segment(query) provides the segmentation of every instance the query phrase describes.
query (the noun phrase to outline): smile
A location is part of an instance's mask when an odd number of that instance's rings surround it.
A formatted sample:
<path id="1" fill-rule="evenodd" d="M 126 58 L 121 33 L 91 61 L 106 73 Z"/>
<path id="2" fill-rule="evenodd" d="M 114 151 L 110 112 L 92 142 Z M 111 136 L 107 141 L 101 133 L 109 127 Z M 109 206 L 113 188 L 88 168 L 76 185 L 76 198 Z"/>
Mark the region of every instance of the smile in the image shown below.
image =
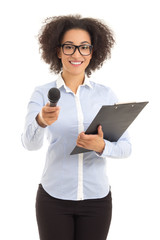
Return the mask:
<path id="1" fill-rule="evenodd" d="M 83 62 L 84 61 L 80 62 L 82 61 L 69 61 L 72 65 L 76 66 L 80 66 Z"/>

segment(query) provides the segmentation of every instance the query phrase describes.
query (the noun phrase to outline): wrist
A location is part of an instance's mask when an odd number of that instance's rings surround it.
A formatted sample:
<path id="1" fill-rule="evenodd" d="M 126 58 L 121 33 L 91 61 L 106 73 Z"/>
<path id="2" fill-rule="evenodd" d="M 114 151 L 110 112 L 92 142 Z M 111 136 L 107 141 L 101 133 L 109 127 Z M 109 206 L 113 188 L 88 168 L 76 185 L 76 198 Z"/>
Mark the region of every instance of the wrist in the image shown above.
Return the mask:
<path id="1" fill-rule="evenodd" d="M 99 151 L 96 151 L 100 156 L 103 152 L 105 148 L 105 142 L 104 139 L 101 145 L 98 150 Z"/>
<path id="2" fill-rule="evenodd" d="M 36 120 L 39 126 L 43 128 L 47 127 L 47 125 L 43 123 L 42 119 L 41 118 L 39 113 L 36 117 Z"/>

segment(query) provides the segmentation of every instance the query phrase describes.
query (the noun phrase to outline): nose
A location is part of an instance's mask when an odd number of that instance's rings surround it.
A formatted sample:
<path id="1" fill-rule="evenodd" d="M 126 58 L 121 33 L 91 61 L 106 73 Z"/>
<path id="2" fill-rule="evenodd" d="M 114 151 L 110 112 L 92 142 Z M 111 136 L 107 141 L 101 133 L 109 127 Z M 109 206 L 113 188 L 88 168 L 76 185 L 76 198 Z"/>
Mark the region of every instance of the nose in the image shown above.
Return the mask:
<path id="1" fill-rule="evenodd" d="M 81 56 L 80 52 L 79 51 L 78 47 L 77 47 L 74 53 L 73 55 L 72 53 L 72 56 L 77 57 Z"/>

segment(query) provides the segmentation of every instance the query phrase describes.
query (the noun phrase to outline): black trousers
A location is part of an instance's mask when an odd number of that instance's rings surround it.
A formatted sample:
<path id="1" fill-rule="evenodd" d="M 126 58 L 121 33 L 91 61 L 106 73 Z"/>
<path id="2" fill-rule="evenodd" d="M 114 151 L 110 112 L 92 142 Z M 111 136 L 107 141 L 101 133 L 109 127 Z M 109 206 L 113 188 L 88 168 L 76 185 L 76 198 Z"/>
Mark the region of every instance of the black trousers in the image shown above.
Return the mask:
<path id="1" fill-rule="evenodd" d="M 106 240 L 108 233 L 110 225 L 112 212 L 112 201 L 111 192 L 105 197 L 100 199 L 86 200 L 79 201 L 63 200 L 54 198 L 47 193 L 40 184 L 37 192 L 36 205 L 36 214 L 39 232 L 40 240 Z"/>

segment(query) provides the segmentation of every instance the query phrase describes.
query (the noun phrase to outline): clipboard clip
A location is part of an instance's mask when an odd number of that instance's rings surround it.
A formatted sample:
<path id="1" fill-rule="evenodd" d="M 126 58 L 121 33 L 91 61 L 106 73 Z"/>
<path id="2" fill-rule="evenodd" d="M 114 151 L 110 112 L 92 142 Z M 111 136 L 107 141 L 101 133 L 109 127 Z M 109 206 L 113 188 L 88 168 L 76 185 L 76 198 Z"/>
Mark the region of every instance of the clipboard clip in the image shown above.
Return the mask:
<path id="1" fill-rule="evenodd" d="M 128 104 L 132 106 L 130 107 L 134 107 L 136 103 L 137 102 L 126 102 L 128 103 L 124 102 L 126 103 L 115 103 L 115 105 L 114 103 L 115 109 L 119 109 L 118 108 L 119 105 Z"/>

